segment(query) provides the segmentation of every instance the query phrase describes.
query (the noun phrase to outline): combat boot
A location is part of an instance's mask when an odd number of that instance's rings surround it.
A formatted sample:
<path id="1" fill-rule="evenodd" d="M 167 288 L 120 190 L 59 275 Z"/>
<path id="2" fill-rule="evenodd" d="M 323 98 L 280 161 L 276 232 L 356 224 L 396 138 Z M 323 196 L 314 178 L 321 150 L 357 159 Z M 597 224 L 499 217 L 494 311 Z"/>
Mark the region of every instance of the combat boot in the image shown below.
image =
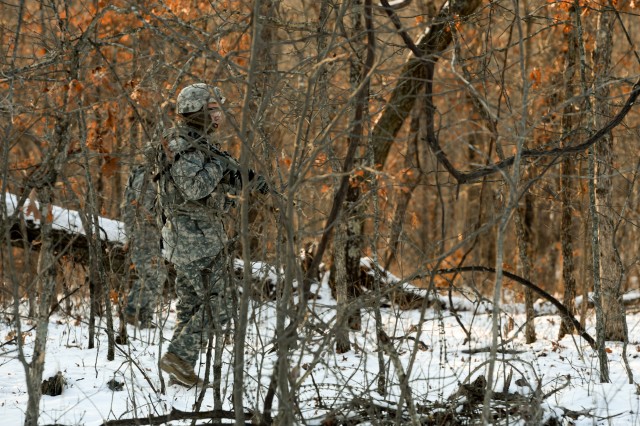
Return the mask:
<path id="1" fill-rule="evenodd" d="M 170 384 L 179 384 L 186 387 L 190 387 L 197 386 L 202 387 L 204 383 L 195 373 L 191 365 L 177 355 L 171 352 L 167 352 L 161 359 L 159 364 L 161 370 L 170 375 Z"/>

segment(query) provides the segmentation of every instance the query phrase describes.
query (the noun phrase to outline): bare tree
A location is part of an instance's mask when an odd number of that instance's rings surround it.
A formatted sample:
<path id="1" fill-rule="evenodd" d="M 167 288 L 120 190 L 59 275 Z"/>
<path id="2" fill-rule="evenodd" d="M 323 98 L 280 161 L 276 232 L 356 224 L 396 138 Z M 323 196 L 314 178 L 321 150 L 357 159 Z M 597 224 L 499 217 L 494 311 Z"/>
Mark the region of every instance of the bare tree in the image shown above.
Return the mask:
<path id="1" fill-rule="evenodd" d="M 69 122 L 67 116 L 64 112 L 58 115 L 56 130 L 52 136 L 51 147 L 45 155 L 45 160 L 34 172 L 27 181 L 27 188 L 37 189 L 39 194 L 42 247 L 39 254 L 38 263 L 38 284 L 40 295 L 36 312 L 36 334 L 32 356 L 30 362 L 25 356 L 21 339 L 18 340 L 20 357 L 26 372 L 29 398 L 25 416 L 25 426 L 34 426 L 38 424 L 42 377 L 44 368 L 50 311 L 56 285 L 56 257 L 54 253 L 54 242 L 52 237 L 53 221 L 52 211 L 54 198 L 53 187 L 66 161 L 66 152 L 68 144 L 68 136 Z M 21 332 L 21 318 L 17 302 L 19 295 L 14 295 L 16 302 L 14 313 L 19 336 Z M 64 98 L 63 111 L 66 110 L 68 98 Z"/>
<path id="2" fill-rule="evenodd" d="M 575 313 L 576 282 L 575 275 L 573 214 L 574 210 L 576 193 L 574 188 L 572 175 L 577 171 L 574 159 L 567 155 L 562 161 L 561 168 L 560 187 L 562 215 L 561 222 L 561 239 L 563 263 L 562 272 L 564 287 L 564 296 L 563 300 L 570 312 Z M 574 81 L 577 67 L 578 41 L 577 26 L 572 24 L 566 36 L 567 44 L 563 74 L 564 96 L 565 107 L 562 112 L 562 133 L 567 136 L 572 132 L 574 123 L 578 122 L 580 117 L 576 117 L 572 101 L 575 95 L 575 85 Z M 559 330 L 559 338 L 573 331 L 573 326 L 564 318 Z"/>
<path id="3" fill-rule="evenodd" d="M 604 325 L 603 331 L 605 340 L 626 341 L 626 331 L 624 306 L 621 293 L 623 281 L 623 273 L 619 256 L 617 251 L 614 219 L 618 215 L 613 205 L 613 179 L 615 175 L 613 145 L 614 140 L 611 133 L 607 133 L 595 147 L 596 210 L 598 217 L 599 272 L 602 292 L 601 297 Z M 609 75 L 613 42 L 613 30 L 616 20 L 616 16 L 612 6 L 606 6 L 599 12 L 596 33 L 596 47 L 593 55 L 594 67 L 594 124 L 596 128 L 600 128 L 611 114 L 609 104 L 610 100 Z"/>

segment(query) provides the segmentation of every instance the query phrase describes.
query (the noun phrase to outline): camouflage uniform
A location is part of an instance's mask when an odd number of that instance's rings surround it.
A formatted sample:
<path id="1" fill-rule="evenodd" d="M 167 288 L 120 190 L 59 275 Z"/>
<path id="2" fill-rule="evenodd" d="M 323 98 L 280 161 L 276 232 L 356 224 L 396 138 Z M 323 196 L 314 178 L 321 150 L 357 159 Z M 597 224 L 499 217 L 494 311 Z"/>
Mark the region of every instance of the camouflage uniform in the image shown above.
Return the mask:
<path id="1" fill-rule="evenodd" d="M 208 136 L 193 128 L 183 126 L 172 131 L 167 138 L 167 155 L 166 164 L 160 178 L 160 191 L 161 203 L 166 220 L 162 232 L 164 257 L 176 266 L 176 291 L 178 296 L 176 328 L 168 350 L 192 365 L 196 363 L 202 342 L 207 340 L 210 326 L 223 326 L 230 318 L 233 307 L 233 299 L 225 282 L 228 278 L 226 257 L 224 251 L 227 242 L 227 238 L 222 219 L 231 206 L 231 195 L 236 194 L 236 185 L 229 180 L 226 165 L 218 159 L 208 156 L 207 147 L 214 147 Z M 213 325 L 208 318 L 213 318 Z"/>
<path id="2" fill-rule="evenodd" d="M 207 340 L 212 329 L 226 325 L 234 312 L 234 286 L 230 285 L 226 252 L 228 240 L 222 219 L 231 207 L 241 185 L 237 162 L 226 153 L 219 150 L 212 136 L 222 120 L 220 105 L 225 102 L 219 89 L 202 83 L 197 83 L 183 89 L 178 96 L 176 110 L 183 120 L 181 124 L 165 133 L 159 167 L 159 196 L 165 220 L 162 230 L 163 256 L 176 266 L 176 292 L 178 296 L 176 327 L 167 351 L 160 360 L 160 368 L 179 383 L 186 386 L 198 385 L 202 382 L 192 369 L 198 359 L 201 346 Z M 256 189 L 264 194 L 269 191 L 263 178 L 251 173 L 256 179 Z"/>
<path id="3" fill-rule="evenodd" d="M 156 305 L 164 283 L 167 278 L 167 273 L 161 253 L 161 237 L 156 214 L 156 184 L 149 179 L 149 174 L 145 166 L 139 165 L 131 171 L 124 194 L 121 210 L 122 218 L 129 241 L 129 250 L 132 262 L 136 267 L 137 277 L 129 293 L 125 310 L 125 316 L 129 322 L 146 326 L 150 325 Z"/>

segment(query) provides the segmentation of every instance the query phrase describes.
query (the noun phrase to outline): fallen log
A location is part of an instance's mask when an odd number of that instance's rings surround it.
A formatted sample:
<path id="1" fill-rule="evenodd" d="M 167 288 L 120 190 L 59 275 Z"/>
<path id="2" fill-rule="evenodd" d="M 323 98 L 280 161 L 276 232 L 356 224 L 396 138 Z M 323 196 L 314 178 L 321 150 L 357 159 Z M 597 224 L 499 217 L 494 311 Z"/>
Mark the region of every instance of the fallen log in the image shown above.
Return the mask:
<path id="1" fill-rule="evenodd" d="M 78 211 L 71 210 L 53 205 L 52 212 L 53 226 L 52 235 L 54 243 L 53 249 L 56 256 L 66 256 L 83 265 L 89 265 L 90 244 L 97 242 L 87 237 Z M 18 206 L 18 198 L 12 194 L 5 194 L 5 206 L 7 214 L 0 224 L 0 229 L 11 246 L 36 251 L 40 249 L 40 220 L 37 216 L 38 212 L 37 206 L 32 205 L 33 201 L 28 200 L 22 206 Z M 128 264 L 124 247 L 127 240 L 122 222 L 116 220 L 100 217 L 98 221 L 98 230 L 96 234 L 100 236 L 100 244 L 105 254 L 104 259 L 107 264 L 107 271 L 124 271 Z"/>
<path id="2" fill-rule="evenodd" d="M 105 421 L 101 426 L 126 426 L 149 425 L 164 425 L 171 421 L 188 420 L 219 420 L 228 419 L 232 420 L 236 418 L 236 412 L 224 410 L 215 410 L 196 412 L 189 412 L 183 411 L 173 408 L 168 414 L 135 418 L 111 420 Z M 248 411 L 242 414 L 248 420 L 254 418 L 254 412 Z M 239 424 L 253 425 L 252 421 L 246 421 Z"/>

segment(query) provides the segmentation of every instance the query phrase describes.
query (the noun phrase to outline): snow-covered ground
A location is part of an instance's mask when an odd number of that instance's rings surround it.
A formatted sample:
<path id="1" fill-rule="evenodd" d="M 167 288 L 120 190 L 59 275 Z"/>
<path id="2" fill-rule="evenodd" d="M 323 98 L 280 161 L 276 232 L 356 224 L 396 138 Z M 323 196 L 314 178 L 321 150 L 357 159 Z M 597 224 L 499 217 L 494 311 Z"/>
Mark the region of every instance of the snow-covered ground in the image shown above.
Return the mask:
<path id="1" fill-rule="evenodd" d="M 376 338 L 375 317 L 371 310 L 364 310 L 362 331 L 351 333 L 352 350 L 344 354 L 335 354 L 335 305 L 326 281 L 317 289 L 318 298 L 309 303 L 316 316 L 310 315 L 304 324 L 314 326 L 300 329 L 298 348 L 290 354 L 290 379 L 299 386 L 298 399 L 300 424 L 321 424 L 330 410 L 346 412 L 342 407 L 358 397 L 392 409 L 400 393 L 396 367 L 390 359 L 396 356 L 408 378 L 415 408 L 426 407 L 433 413 L 435 402 L 445 402 L 451 407 L 462 407 L 462 401 L 453 397 L 463 384 L 487 374 L 489 352 L 475 350 L 488 347 L 491 340 L 491 307 L 486 301 L 477 306 L 474 301 L 459 295 L 453 299 L 459 319 L 449 310 L 402 311 L 391 308 L 382 308 L 382 325 L 394 349 L 383 348 L 383 367 L 388 385 L 384 397 L 378 393 L 379 347 Z M 44 379 L 61 372 L 67 382 L 61 396 L 42 396 L 40 424 L 79 425 L 99 425 L 108 420 L 163 415 L 174 409 L 192 411 L 200 390 L 169 386 L 161 393 L 158 359 L 172 333 L 176 314 L 168 303 L 157 320 L 161 327 L 141 331 L 128 326 L 129 342 L 117 347 L 115 361 L 106 361 L 107 339 L 104 319 L 98 325 L 97 348 L 88 349 L 87 313 L 78 308 L 72 317 L 56 313 L 50 319 Z M 581 339 L 571 335 L 557 341 L 560 319 L 547 303 L 538 303 L 536 325 L 539 341 L 527 346 L 520 331 L 525 321 L 522 306 L 506 303 L 502 320 L 506 353 L 499 355 L 494 391 L 531 396 L 533 392 L 547 397 L 541 404 L 545 418 L 562 418 L 562 424 L 589 425 L 640 425 L 640 388 L 630 383 L 622 359 L 623 345 L 613 342 L 607 344 L 612 383 L 600 384 L 596 353 Z M 247 338 L 244 343 L 244 408 L 260 411 L 278 353 L 269 350 L 276 325 L 276 303 L 253 301 L 250 311 Z M 0 425 L 23 425 L 28 397 L 24 372 L 14 341 L 15 327 L 10 308 L 4 308 L 0 325 Z M 631 372 L 640 376 L 640 314 L 629 314 L 627 318 L 630 340 L 628 355 Z M 224 347 L 221 393 L 224 409 L 231 410 L 233 343 Z M 53 207 L 54 227 L 84 234 L 77 212 Z M 126 238 L 118 221 L 100 218 L 102 238 L 123 243 Z M 26 358 L 30 359 L 34 335 L 31 321 L 22 320 Z M 208 389 L 199 410 L 213 410 L 213 392 Z M 17 204 L 15 196 L 6 193 L 5 201 L 10 215 Z M 38 226 L 38 219 L 25 206 L 21 216 Z M 587 331 L 595 337 L 592 315 L 588 320 Z M 122 390 L 112 390 L 108 383 L 114 380 L 122 385 Z M 203 377 L 205 357 L 203 353 L 199 374 Z M 508 390 L 503 387 L 509 374 L 511 378 Z M 471 333 L 469 341 L 460 323 Z M 171 425 L 192 423 L 172 420 Z M 254 276 L 263 274 L 254 266 Z M 505 328 L 512 318 L 513 328 Z M 634 292 L 628 298 L 639 298 Z"/>
<path id="2" fill-rule="evenodd" d="M 57 314 L 51 317 L 44 379 L 62 371 L 67 383 L 61 396 L 42 396 L 40 424 L 99 425 L 107 420 L 165 414 L 173 408 L 191 412 L 199 391 L 170 385 L 164 394 L 160 393 L 159 371 L 157 367 L 161 339 L 164 348 L 173 330 L 174 314 L 166 305 L 163 328 L 139 331 L 129 326 L 130 343 L 118 346 L 114 361 L 106 361 L 107 342 L 105 332 L 99 332 L 97 349 L 88 349 L 88 328 L 84 318 L 68 317 Z M 622 344 L 608 343 L 612 383 L 599 384 L 598 363 L 593 350 L 582 340 L 570 335 L 557 342 L 558 316 L 547 315 L 536 319 L 539 341 L 530 345 L 524 344 L 522 334 L 516 336 L 506 347 L 518 353 L 499 355 L 496 391 L 502 391 L 506 374 L 512 373 L 510 393 L 530 394 L 532 390 L 519 379 L 525 379 L 534 390 L 540 385 L 542 394 L 551 394 L 542 405 L 546 416 L 579 413 L 584 414 L 573 421 L 578 425 L 640 425 L 640 397 L 634 384 L 629 384 L 621 357 Z M 459 312 L 461 321 L 471 333 L 471 342 L 466 344 L 463 330 L 449 311 L 426 310 L 421 318 L 420 311 L 396 311 L 385 307 L 382 311 L 382 321 L 405 371 L 418 341 L 409 381 L 416 406 L 423 406 L 437 400 L 444 401 L 459 389 L 460 382 L 487 374 L 488 352 L 469 353 L 469 349 L 487 347 L 491 338 L 490 317 L 487 313 Z M 358 397 L 370 399 L 381 405 L 393 407 L 400 388 L 393 384 L 384 398 L 377 393 L 378 353 L 373 315 L 367 311 L 363 318 L 363 331 L 352 333 L 353 350 L 344 354 L 336 354 L 333 348 L 334 303 L 327 285 L 323 283 L 313 309 L 318 313 L 317 324 L 330 326 L 328 332 L 300 333 L 305 338 L 291 355 L 292 377 L 301 381 L 298 401 L 305 424 L 320 424 L 329 410 Z M 253 302 L 250 314 L 250 324 L 245 345 L 244 406 L 249 410 L 260 410 L 277 354 L 268 352 L 270 339 L 274 335 L 276 310 L 273 302 Z M 18 359 L 16 345 L 5 343 L 0 350 L 0 424 L 19 425 L 23 423 L 27 400 L 24 371 Z M 628 315 L 630 334 L 629 359 L 631 370 L 637 374 L 640 369 L 639 315 Z M 227 344 L 224 352 L 222 398 L 225 409 L 232 410 L 231 395 L 233 375 L 231 365 L 233 344 Z M 388 383 L 398 383 L 393 364 L 385 351 L 384 360 Z M 213 410 L 213 393 L 208 389 L 200 410 Z M 0 338 L 9 337 L 14 329 L 8 321 L 0 325 Z M 508 314 L 515 320 L 515 331 L 523 322 L 523 315 L 517 312 Z M 24 335 L 27 357 L 34 337 L 32 333 Z M 122 390 L 114 391 L 107 384 L 113 379 L 123 384 Z M 205 357 L 203 353 L 200 375 L 203 376 Z M 23 321 L 23 330 L 29 330 L 30 322 Z M 173 420 L 172 425 L 188 424 Z"/>

